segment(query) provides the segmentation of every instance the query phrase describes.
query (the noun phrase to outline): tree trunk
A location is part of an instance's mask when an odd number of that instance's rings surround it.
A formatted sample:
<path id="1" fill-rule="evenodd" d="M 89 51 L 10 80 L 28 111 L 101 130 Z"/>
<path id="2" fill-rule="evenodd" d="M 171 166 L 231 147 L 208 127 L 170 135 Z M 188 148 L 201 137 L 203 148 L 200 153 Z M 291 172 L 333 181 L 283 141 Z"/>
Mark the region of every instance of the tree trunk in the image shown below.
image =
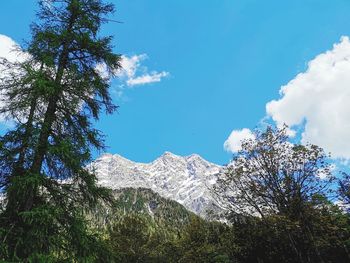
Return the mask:
<path id="1" fill-rule="evenodd" d="M 57 103 L 62 93 L 61 83 L 63 76 L 65 70 L 68 62 L 69 56 L 69 48 L 70 40 L 67 36 L 63 44 L 63 49 L 59 59 L 58 68 L 57 73 L 55 79 L 55 92 L 51 97 L 48 104 L 45 115 L 38 142 L 31 169 L 30 168 L 31 172 L 39 174 L 41 171 L 42 165 L 48 146 L 48 140 L 51 132 L 52 126 L 56 118 Z M 72 13 L 67 28 L 67 32 L 68 36 L 72 32 L 73 25 L 76 19 L 76 14 Z"/>
<path id="2" fill-rule="evenodd" d="M 22 175 L 24 167 L 25 157 L 27 150 L 29 142 L 30 137 L 33 129 L 33 125 L 35 110 L 36 110 L 38 97 L 34 96 L 31 101 L 30 110 L 28 117 L 27 124 L 26 122 L 25 132 L 23 136 L 22 145 L 22 146 L 20 150 L 19 157 L 17 162 L 15 165 L 13 175 L 17 176 L 18 175 Z"/>

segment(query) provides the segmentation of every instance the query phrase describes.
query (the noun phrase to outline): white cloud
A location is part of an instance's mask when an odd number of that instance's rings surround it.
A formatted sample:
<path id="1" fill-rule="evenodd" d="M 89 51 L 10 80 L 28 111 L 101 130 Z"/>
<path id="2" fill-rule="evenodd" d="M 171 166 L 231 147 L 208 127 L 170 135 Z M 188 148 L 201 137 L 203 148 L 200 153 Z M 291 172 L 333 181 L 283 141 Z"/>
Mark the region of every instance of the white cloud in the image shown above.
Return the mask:
<path id="1" fill-rule="evenodd" d="M 148 84 L 159 82 L 165 77 L 170 76 L 169 72 L 163 71 L 159 72 L 157 71 L 153 71 L 149 72 L 148 68 L 141 63 L 149 57 L 145 54 L 141 54 L 139 55 L 127 56 L 123 55 L 121 59 L 121 68 L 114 73 L 120 82 L 115 92 L 118 93 L 118 97 L 122 96 L 125 89 L 143 85 Z M 111 76 L 107 70 L 106 65 L 102 64 L 98 64 L 96 67 L 97 72 L 104 78 L 111 79 Z"/>
<path id="2" fill-rule="evenodd" d="M 254 139 L 255 137 L 253 133 L 250 129 L 244 128 L 241 130 L 233 130 L 228 138 L 225 142 L 224 144 L 224 148 L 226 151 L 234 153 L 239 151 L 240 149 L 241 151 L 241 144 L 243 140 L 250 139 Z"/>
<path id="3" fill-rule="evenodd" d="M 127 80 L 127 85 L 129 86 L 142 85 L 150 83 L 159 82 L 160 82 L 162 78 L 168 76 L 169 74 L 169 73 L 164 71 L 159 73 L 155 72 L 137 77 L 132 78 Z"/>
<path id="4" fill-rule="evenodd" d="M 116 74 L 126 85 L 130 87 L 158 82 L 159 82 L 165 77 L 169 76 L 169 72 L 163 71 L 160 72 L 156 71 L 149 72 L 147 67 L 143 66 L 141 62 L 149 58 L 146 54 L 139 54 L 141 55 L 126 56 L 122 56 L 121 64 L 122 68 L 117 71 Z M 5 58 L 11 62 L 21 62 L 27 59 L 29 55 L 21 50 L 18 44 L 8 36 L 2 35 L 0 33 L 0 58 Z M 108 78 L 109 76 L 106 65 L 102 64 L 98 64 L 95 69 L 100 73 L 103 78 Z"/>
<path id="5" fill-rule="evenodd" d="M 148 57 L 145 53 L 140 55 L 135 55 L 130 57 L 126 56 L 122 56 L 122 60 L 121 63 L 122 69 L 118 70 L 117 75 L 121 80 L 125 81 L 126 85 L 130 87 L 158 82 L 159 82 L 165 77 L 169 75 L 169 73 L 165 71 L 159 72 L 155 71 L 149 72 L 147 67 L 142 66 L 141 62 L 147 59 Z"/>
<path id="6" fill-rule="evenodd" d="M 330 166 L 326 168 L 322 168 L 318 169 L 318 172 L 317 170 L 316 174 L 320 179 L 326 179 L 333 175 L 337 168 L 336 164 L 331 164 Z"/>
<path id="7" fill-rule="evenodd" d="M 21 51 L 19 45 L 13 40 L 10 37 L 0 34 L 0 58 L 4 58 L 11 62 L 21 62 L 28 58 L 28 54 L 24 53 L 26 52 Z"/>
<path id="8" fill-rule="evenodd" d="M 122 56 L 121 64 L 122 68 L 115 73 L 120 81 L 118 88 L 111 90 L 120 98 L 121 98 L 125 89 L 139 85 L 142 85 L 151 83 L 160 82 L 165 77 L 169 75 L 169 73 L 164 71 L 160 72 L 155 71 L 149 72 L 147 67 L 143 66 L 141 62 L 149 58 L 145 53 L 140 55 L 129 56 Z M 22 62 L 30 58 L 29 54 L 21 50 L 20 46 L 12 39 L 10 37 L 0 34 L 0 59 L 4 58 L 13 63 L 16 62 Z M 96 70 L 103 78 L 110 79 L 111 77 L 105 64 L 101 63 L 96 65 Z M 9 70 L 13 70 L 14 69 L 5 68 L 0 65 L 0 77 L 6 77 Z M 3 125 L 7 121 L 3 115 L 0 115 L 0 121 Z M 0 95 L 0 107 L 7 103 L 1 99 L 1 93 Z M 46 4 L 51 2 L 48 0 Z"/>
<path id="9" fill-rule="evenodd" d="M 100 76 L 101 77 L 108 80 L 109 78 L 110 80 L 110 75 L 107 68 L 106 64 L 102 63 L 98 63 L 95 68 L 97 72 Z"/>
<path id="10" fill-rule="evenodd" d="M 350 159 L 350 87 L 350 42 L 348 37 L 342 37 L 340 43 L 335 44 L 331 50 L 321 54 L 308 63 L 308 67 L 305 72 L 299 74 L 285 86 L 281 87 L 280 92 L 281 98 L 267 103 L 266 108 L 267 113 L 276 123 L 279 126 L 284 123 L 291 127 L 300 125 L 304 125 L 301 141 L 305 143 L 309 142 L 321 146 L 327 151 L 331 152 L 333 157 L 340 158 Z"/>
<path id="11" fill-rule="evenodd" d="M 134 55 L 130 57 L 124 55 L 122 56 L 121 65 L 122 67 L 117 74 L 120 77 L 126 77 L 130 79 L 131 78 L 135 77 L 137 71 L 141 66 L 141 61 L 142 61 L 148 58 L 149 57 L 145 54 L 140 54 L 142 55 Z"/>
<path id="12" fill-rule="evenodd" d="M 23 62 L 31 57 L 28 53 L 22 51 L 20 47 L 14 40 L 9 37 L 5 35 L 0 34 L 0 60 L 5 59 L 12 63 L 21 62 Z M 16 69 L 5 67 L 7 66 L 1 65 L 0 66 L 0 78 L 5 78 L 9 75 L 9 70 L 12 74 L 15 70 Z M 0 122 L 5 125 L 10 126 L 13 124 L 11 120 L 7 120 L 6 116 L 2 114 L 0 116 Z M 2 106 L 6 105 L 7 101 L 3 99 L 3 96 L 0 92 L 0 106 Z"/>

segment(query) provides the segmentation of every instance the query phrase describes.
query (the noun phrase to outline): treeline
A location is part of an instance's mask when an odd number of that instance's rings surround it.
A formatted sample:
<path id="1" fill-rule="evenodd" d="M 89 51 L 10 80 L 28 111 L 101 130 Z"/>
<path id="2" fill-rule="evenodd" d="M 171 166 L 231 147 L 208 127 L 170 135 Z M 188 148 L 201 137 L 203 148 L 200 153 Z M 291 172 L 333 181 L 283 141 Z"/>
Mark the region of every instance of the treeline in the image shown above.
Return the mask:
<path id="1" fill-rule="evenodd" d="M 315 211 L 308 219 L 308 233 L 304 232 L 304 226 L 297 222 L 292 222 L 284 217 L 278 216 L 272 216 L 263 220 L 259 218 L 234 218 L 230 224 L 215 222 L 210 222 L 194 216 L 189 223 L 180 230 L 174 231 L 168 231 L 166 227 L 155 225 L 146 216 L 131 213 L 122 217 L 115 223 L 109 227 L 105 246 L 110 250 L 110 262 L 193 262 L 203 263 L 256 262 L 350 262 L 349 256 L 350 240 L 350 218 L 335 206 L 327 204 L 327 206 Z"/>
<path id="2" fill-rule="evenodd" d="M 175 232 L 164 231 L 162 227 L 158 226 L 155 228 L 149 223 L 148 219 L 138 214 L 129 214 L 113 226 L 109 231 L 108 243 L 112 253 L 116 262 L 231 262 L 229 252 L 233 255 L 230 251 L 229 247 L 231 242 L 230 237 L 233 229 L 221 223 L 207 222 L 197 217 L 193 217 L 190 223 L 179 231 Z"/>

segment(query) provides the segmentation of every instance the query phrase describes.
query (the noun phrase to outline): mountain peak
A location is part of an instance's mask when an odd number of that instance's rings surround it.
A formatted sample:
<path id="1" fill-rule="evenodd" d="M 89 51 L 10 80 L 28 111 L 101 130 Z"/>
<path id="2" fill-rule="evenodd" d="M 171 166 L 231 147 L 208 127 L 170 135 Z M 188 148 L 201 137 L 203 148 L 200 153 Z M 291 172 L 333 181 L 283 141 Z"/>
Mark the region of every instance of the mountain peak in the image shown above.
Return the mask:
<path id="1" fill-rule="evenodd" d="M 127 162 L 131 162 L 137 164 L 143 164 L 145 165 L 153 163 L 157 161 L 165 160 L 172 161 L 177 162 L 175 161 L 188 162 L 197 162 L 197 161 L 206 163 L 214 165 L 217 165 L 206 160 L 198 154 L 194 153 L 190 155 L 186 156 L 183 156 L 177 155 L 169 151 L 165 151 L 163 154 L 153 161 L 149 163 L 142 163 L 136 162 L 122 156 L 122 155 L 118 154 L 104 153 L 95 160 L 98 161 L 106 161 Z"/>
<path id="2" fill-rule="evenodd" d="M 182 160 L 183 158 L 182 156 L 176 155 L 168 151 L 166 151 L 159 157 L 154 161 L 151 163 L 160 163 L 158 162 L 165 163 L 170 163 L 168 162 L 174 163 Z"/>
<path id="3" fill-rule="evenodd" d="M 217 175 L 221 171 L 221 166 L 213 164 L 205 160 L 197 154 L 183 157 L 167 151 L 151 163 L 139 163 L 131 161 L 119 155 L 104 154 L 92 164 L 96 170 L 99 183 L 103 186 L 113 189 L 119 189 L 127 187 L 137 187 L 148 188 L 158 193 L 162 196 L 177 201 L 188 209 L 198 214 L 204 215 L 206 210 L 214 201 L 209 188 L 208 187 L 214 182 Z"/>
<path id="4" fill-rule="evenodd" d="M 208 162 L 199 155 L 197 154 L 192 154 L 185 157 L 187 160 L 199 160 Z"/>
<path id="5" fill-rule="evenodd" d="M 165 151 L 161 156 L 161 157 L 164 156 L 178 157 L 180 156 L 176 155 L 169 151 Z"/>

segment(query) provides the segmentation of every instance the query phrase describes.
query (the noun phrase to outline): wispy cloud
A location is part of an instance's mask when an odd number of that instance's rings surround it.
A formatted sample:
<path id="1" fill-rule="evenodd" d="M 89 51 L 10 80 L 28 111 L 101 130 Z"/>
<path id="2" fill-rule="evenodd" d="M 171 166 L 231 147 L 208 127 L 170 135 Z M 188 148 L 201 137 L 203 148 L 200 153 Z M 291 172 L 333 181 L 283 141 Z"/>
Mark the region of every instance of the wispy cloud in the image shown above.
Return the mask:
<path id="1" fill-rule="evenodd" d="M 149 57 L 145 54 L 135 55 L 129 57 L 127 56 L 122 56 L 121 64 L 122 68 L 117 72 L 117 76 L 129 87 L 154 83 L 159 82 L 165 77 L 169 76 L 169 72 L 163 71 L 159 72 L 157 71 L 153 71 L 149 72 L 148 68 L 142 65 L 142 62 Z"/>
<path id="2" fill-rule="evenodd" d="M 143 62 L 149 58 L 146 54 L 142 54 L 138 55 L 129 56 L 123 55 L 121 59 L 121 68 L 114 72 L 118 82 L 117 88 L 113 91 L 119 99 L 123 96 L 126 89 L 144 85 L 149 84 L 160 82 L 166 77 L 167 77 L 171 74 L 166 71 L 154 71 L 156 70 L 149 71 L 148 67 L 144 66 Z M 102 64 L 98 64 L 96 69 L 102 77 L 107 79 L 111 79 L 111 76 L 107 70 L 106 65 Z"/>
<path id="3" fill-rule="evenodd" d="M 127 85 L 130 86 L 142 85 L 151 83 L 160 82 L 162 79 L 163 78 L 169 75 L 169 73 L 164 71 L 159 73 L 157 72 L 152 72 L 149 74 L 147 74 L 140 76 L 128 79 L 127 81 Z"/>

